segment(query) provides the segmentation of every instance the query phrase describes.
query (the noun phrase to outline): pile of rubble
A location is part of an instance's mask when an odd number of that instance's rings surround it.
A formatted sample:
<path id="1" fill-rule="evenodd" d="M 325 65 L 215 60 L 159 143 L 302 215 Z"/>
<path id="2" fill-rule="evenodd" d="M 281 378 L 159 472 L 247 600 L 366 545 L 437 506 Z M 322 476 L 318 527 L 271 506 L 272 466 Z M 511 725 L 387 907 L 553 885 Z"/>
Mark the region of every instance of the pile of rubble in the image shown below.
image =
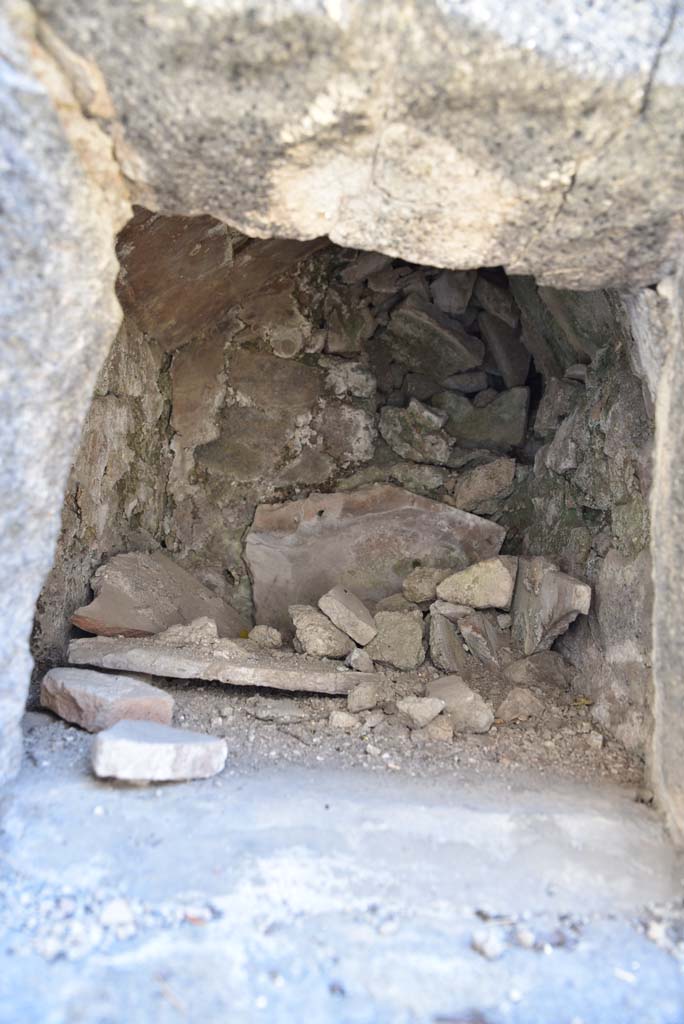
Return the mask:
<path id="1" fill-rule="evenodd" d="M 223 769 L 227 755 L 226 739 L 173 728 L 174 700 L 149 678 L 202 681 L 344 697 L 345 705 L 330 712 L 329 727 L 338 731 L 372 727 L 389 716 L 427 741 L 452 742 L 455 733 L 486 733 L 496 720 L 505 724 L 539 716 L 544 709 L 536 692 L 541 682 L 567 689 L 573 671 L 550 646 L 578 616 L 588 614 L 592 590 L 543 558 L 496 555 L 463 568 L 418 566 L 404 578 L 402 590 L 370 606 L 344 585 L 336 585 L 318 598 L 317 606 L 300 604 L 289 606 L 289 635 L 265 623 L 235 635 L 238 623 L 220 614 L 223 636 L 214 617 L 193 614 L 210 598 L 191 576 L 184 583 L 182 609 L 167 593 L 160 607 L 176 621 L 169 626 L 154 603 L 139 556 L 119 556 L 98 572 L 93 605 L 77 611 L 73 620 L 98 630 L 99 636 L 72 640 L 67 656 L 71 667 L 51 669 L 42 680 L 41 703 L 64 719 L 97 734 L 91 751 L 95 774 L 135 782 L 205 778 Z M 166 555 L 150 556 L 149 572 L 158 583 L 165 572 Z M 504 695 L 495 709 L 486 697 L 494 681 Z M 126 578 L 121 569 L 135 558 L 137 573 Z M 401 684 L 403 676 L 412 679 L 409 688 Z M 418 682 L 416 670 L 427 670 Z"/>

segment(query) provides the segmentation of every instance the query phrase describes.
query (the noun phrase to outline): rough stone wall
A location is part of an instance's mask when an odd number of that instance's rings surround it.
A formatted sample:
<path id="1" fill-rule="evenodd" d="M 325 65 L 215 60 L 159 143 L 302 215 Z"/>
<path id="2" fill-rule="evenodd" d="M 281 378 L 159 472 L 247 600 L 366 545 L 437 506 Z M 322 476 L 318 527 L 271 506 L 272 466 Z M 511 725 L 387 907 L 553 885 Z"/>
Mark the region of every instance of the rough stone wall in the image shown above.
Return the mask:
<path id="1" fill-rule="evenodd" d="M 0 9 L 0 144 L 2 151 L 0 178 L 1 231 L 0 256 L 2 347 L 0 362 L 0 615 L 3 625 L 0 637 L 0 782 L 18 770 L 21 746 L 19 723 L 32 666 L 28 643 L 37 597 L 53 557 L 65 483 L 100 364 L 118 327 L 120 312 L 113 290 L 118 268 L 112 239 L 129 214 L 126 191 L 112 156 L 111 143 L 93 115 L 107 100 L 96 74 L 83 67 L 82 85 L 92 87 L 89 101 L 82 105 L 55 63 L 34 38 L 34 15 L 25 4 L 7 3 Z"/>
<path id="2" fill-rule="evenodd" d="M 443 396 L 428 338 L 408 354 L 391 331 L 398 300 L 416 289 L 429 295 L 440 273 L 329 245 L 247 240 L 209 218 L 160 218 L 139 210 L 118 241 L 122 268 L 119 286 L 127 317 L 99 379 L 68 489 L 59 552 L 39 602 L 33 648 L 39 667 L 61 659 L 69 630 L 67 613 L 86 600 L 92 569 L 113 553 L 164 547 L 216 592 L 249 616 L 253 613 L 249 576 L 244 561 L 244 538 L 259 503 L 284 501 L 315 491 L 347 490 L 369 482 L 392 481 L 414 492 L 456 505 L 461 468 L 484 464 L 504 452 L 494 439 L 491 450 L 416 451 L 427 436 L 405 422 L 399 435 L 390 428 L 389 411 L 404 409 L 412 394 L 437 404 Z M 544 378 L 530 377 L 538 393 L 528 435 L 514 452 L 517 463 L 513 487 L 480 509 L 507 528 L 507 552 L 548 555 L 570 573 L 592 582 L 595 596 L 591 614 L 566 635 L 562 650 L 579 670 L 578 687 L 593 700 L 596 719 L 630 748 L 644 751 L 649 734 L 652 692 L 650 653 L 651 598 L 648 509 L 652 428 L 641 384 L 627 363 L 629 333 L 618 297 L 605 292 L 573 293 L 537 286 L 532 280 L 512 278 L 511 288 L 522 308 L 524 338 Z M 457 279 L 465 289 L 464 307 L 472 308 L 474 273 Z M 378 267 L 368 280 L 354 280 L 360 259 Z M 490 353 L 483 379 L 504 386 Z M 573 364 L 586 372 L 586 382 L 563 376 Z M 524 383 L 528 372 L 524 361 L 515 382 Z M 477 319 L 467 329 L 478 335 Z"/>

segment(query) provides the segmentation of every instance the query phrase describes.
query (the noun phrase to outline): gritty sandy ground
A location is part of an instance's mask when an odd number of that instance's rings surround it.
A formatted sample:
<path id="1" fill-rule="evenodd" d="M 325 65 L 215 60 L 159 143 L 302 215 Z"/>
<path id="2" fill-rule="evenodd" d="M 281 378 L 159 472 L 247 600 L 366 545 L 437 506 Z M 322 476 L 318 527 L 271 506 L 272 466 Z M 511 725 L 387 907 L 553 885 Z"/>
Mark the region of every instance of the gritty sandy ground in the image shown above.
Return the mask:
<path id="1" fill-rule="evenodd" d="M 343 733 L 329 729 L 327 715 L 343 698 L 300 698 L 214 686 L 175 683 L 176 723 L 225 735 L 230 749 L 226 770 L 213 780 L 164 786 L 130 787 L 96 780 L 89 771 L 90 736 L 43 713 L 26 715 L 27 756 L 22 774 L 3 796 L 0 886 L 0 1021 L 4 1024 L 103 1024 L 199 1021 L 338 1022 L 346 1024 L 596 1024 L 680 1024 L 684 1019 L 682 870 L 654 811 L 638 801 L 642 767 L 615 744 L 592 741 L 587 706 L 556 694 L 539 724 L 500 727 L 486 736 L 459 737 L 452 743 L 417 743 L 389 716 L 383 726 Z M 403 675 L 406 689 L 421 685 Z"/>

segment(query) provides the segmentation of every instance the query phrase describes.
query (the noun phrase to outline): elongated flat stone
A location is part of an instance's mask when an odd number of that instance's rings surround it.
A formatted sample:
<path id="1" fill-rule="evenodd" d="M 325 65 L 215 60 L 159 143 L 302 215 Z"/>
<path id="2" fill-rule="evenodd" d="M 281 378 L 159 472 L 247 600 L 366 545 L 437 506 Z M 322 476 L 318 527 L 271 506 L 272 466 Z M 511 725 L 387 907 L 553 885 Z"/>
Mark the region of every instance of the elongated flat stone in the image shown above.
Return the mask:
<path id="1" fill-rule="evenodd" d="M 174 701 L 169 694 L 138 679 L 81 668 L 53 668 L 46 674 L 41 683 L 40 701 L 42 706 L 48 708 L 65 720 L 73 723 L 90 732 L 97 732 L 110 727 L 122 719 L 146 720 L 168 725 L 172 722 Z"/>
<path id="2" fill-rule="evenodd" d="M 283 651 L 265 652 L 248 640 L 184 641 L 177 633 L 169 638 L 166 633 L 150 638 L 118 638 L 98 637 L 71 641 L 68 656 L 70 664 L 91 666 L 172 678 L 212 681 L 234 685 L 264 687 L 291 691 L 344 694 L 365 679 L 377 681 L 378 675 L 339 670 L 336 665 Z"/>
<path id="3" fill-rule="evenodd" d="M 257 509 L 252 527 L 246 538 L 245 553 L 252 579 L 257 621 L 292 632 L 287 609 L 292 604 L 315 605 L 321 596 L 339 583 L 365 602 L 376 602 L 401 591 L 403 581 L 415 565 L 451 565 L 455 570 L 499 553 L 506 532 L 500 525 L 391 485 L 376 484 L 353 491 L 319 494 L 278 505 L 261 505 Z"/>
<path id="4" fill-rule="evenodd" d="M 342 630 L 358 644 L 363 646 L 371 641 L 377 633 L 373 617 L 368 609 L 358 597 L 346 588 L 337 585 L 320 598 L 318 604 L 320 609 L 331 621 L 337 627 Z"/>
<path id="5" fill-rule="evenodd" d="M 227 755 L 227 745 L 224 739 L 192 731 L 173 728 L 154 722 L 125 720 L 98 734 L 93 743 L 91 754 L 93 770 L 98 777 L 134 782 L 184 781 L 211 777 L 223 769 Z"/>

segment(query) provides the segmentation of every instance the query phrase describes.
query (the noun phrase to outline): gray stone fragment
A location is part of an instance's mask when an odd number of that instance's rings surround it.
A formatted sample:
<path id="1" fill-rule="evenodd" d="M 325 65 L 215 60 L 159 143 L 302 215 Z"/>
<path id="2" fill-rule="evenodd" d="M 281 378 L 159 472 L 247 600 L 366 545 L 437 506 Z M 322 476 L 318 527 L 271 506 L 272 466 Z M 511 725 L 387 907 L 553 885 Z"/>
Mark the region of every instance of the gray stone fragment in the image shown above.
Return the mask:
<path id="1" fill-rule="evenodd" d="M 433 281 L 430 286 L 430 290 L 434 304 L 443 312 L 451 316 L 463 313 L 468 305 L 477 276 L 477 271 L 457 271 L 443 270 Z"/>
<path id="2" fill-rule="evenodd" d="M 465 650 L 455 625 L 444 616 L 432 611 L 429 618 L 429 643 L 430 657 L 436 668 L 448 673 L 458 673 L 466 676 L 470 675 L 472 664 L 472 659 Z"/>
<path id="3" fill-rule="evenodd" d="M 451 722 L 455 732 L 470 733 L 486 733 L 494 721 L 493 711 L 480 695 L 473 690 L 457 675 L 451 675 L 429 682 L 425 690 L 429 696 L 437 698 L 444 702 L 445 713 Z"/>
<path id="4" fill-rule="evenodd" d="M 379 701 L 379 691 L 377 685 L 371 682 L 363 682 L 348 692 L 347 699 L 347 706 L 349 711 L 353 713 L 374 709 Z"/>
<path id="5" fill-rule="evenodd" d="M 363 282 L 371 275 L 380 271 L 391 264 L 392 258 L 384 254 L 370 251 L 360 251 L 352 261 L 340 274 L 341 280 L 347 284 L 355 284 Z"/>
<path id="6" fill-rule="evenodd" d="M 418 606 L 414 603 L 407 600 L 403 593 L 399 594 L 393 594 L 377 602 L 375 609 L 376 614 L 381 611 L 396 612 L 413 612 L 419 610 Z"/>
<path id="7" fill-rule="evenodd" d="M 371 641 L 377 632 L 371 613 L 361 600 L 347 588 L 338 585 L 330 590 L 319 599 L 318 604 L 319 608 L 331 621 L 335 625 L 355 641 L 359 646 L 364 646 Z"/>
<path id="8" fill-rule="evenodd" d="M 490 608 L 509 609 L 512 600 L 518 568 L 518 561 L 516 556 L 498 556 L 494 558 L 482 561 L 447 577 L 437 585 L 437 596 L 442 600 L 478 609 Z"/>
<path id="9" fill-rule="evenodd" d="M 442 410 L 433 410 L 412 398 L 407 409 L 385 406 L 380 412 L 379 430 L 384 440 L 400 457 L 423 463 L 447 465 L 451 444 L 450 440 L 442 428 L 447 417 Z"/>
<path id="10" fill-rule="evenodd" d="M 557 652 L 548 650 L 515 660 L 505 668 L 503 674 L 508 681 L 525 686 L 552 686 L 562 690 L 566 689 L 571 682 L 575 675 L 575 668 Z"/>
<path id="11" fill-rule="evenodd" d="M 341 709 L 336 709 L 331 712 L 328 721 L 330 728 L 342 731 L 350 731 L 359 728 L 361 724 L 359 719 L 348 711 Z"/>
<path id="12" fill-rule="evenodd" d="M 474 370 L 449 376 L 442 381 L 443 388 L 467 394 L 480 392 L 486 388 L 488 383 L 487 373 L 482 370 Z M 434 394 L 438 389 L 434 388 L 431 394 Z"/>
<path id="13" fill-rule="evenodd" d="M 543 437 L 551 435 L 559 428 L 562 421 L 573 411 L 584 392 L 582 385 L 571 380 L 561 379 L 551 377 L 546 380 L 543 394 L 534 421 L 534 432 Z"/>
<path id="14" fill-rule="evenodd" d="M 362 290 L 353 288 L 330 288 L 325 298 L 325 309 L 327 332 L 325 350 L 332 355 L 353 355 L 362 351 L 365 343 L 372 335 L 376 327 L 376 321 L 366 302 L 362 301 Z"/>
<path id="15" fill-rule="evenodd" d="M 448 715 L 444 714 L 440 714 L 425 726 L 420 729 L 415 729 L 411 731 L 411 741 L 417 744 L 436 742 L 445 743 L 449 743 L 453 742 L 454 727 Z"/>
<path id="16" fill-rule="evenodd" d="M 423 641 L 423 618 L 420 611 L 406 612 L 392 612 L 382 611 L 376 613 L 374 619 L 377 630 L 377 635 L 366 648 L 373 660 L 383 662 L 403 670 L 413 670 L 424 662 L 425 652 Z"/>
<path id="17" fill-rule="evenodd" d="M 129 676 L 105 673 L 87 669 L 73 668 L 52 668 L 44 677 L 41 683 L 40 701 L 42 706 L 48 708 L 65 720 L 73 723 L 90 732 L 97 732 L 110 727 L 122 719 L 154 721 L 168 726 L 173 718 L 174 701 L 171 695 L 141 680 Z"/>
<path id="18" fill-rule="evenodd" d="M 267 625 L 256 625 L 249 633 L 249 639 L 261 647 L 269 649 L 279 649 L 282 645 L 282 636 L 279 630 Z"/>
<path id="19" fill-rule="evenodd" d="M 310 711 L 307 705 L 300 700 L 286 697 L 268 698 L 257 695 L 254 699 L 250 700 L 245 707 L 246 712 L 259 720 L 287 724 L 306 721 L 310 720 Z"/>
<path id="20" fill-rule="evenodd" d="M 493 612 L 474 611 L 470 615 L 461 617 L 458 621 L 458 628 L 471 654 L 488 667 L 498 669 L 516 659 L 519 653 L 515 649 L 511 643 L 510 634 L 500 629 Z"/>
<path id="21" fill-rule="evenodd" d="M 471 613 L 474 610 L 469 606 L 456 604 L 438 599 L 431 604 L 429 611 L 432 614 L 439 614 L 447 618 L 450 622 L 457 623 L 459 619 Z"/>
<path id="22" fill-rule="evenodd" d="M 489 313 L 497 317 L 511 327 L 515 327 L 519 319 L 519 312 L 512 294 L 508 287 L 496 283 L 490 280 L 482 274 L 478 274 L 474 289 L 474 295 L 482 307 Z"/>
<path id="23" fill-rule="evenodd" d="M 403 584 L 403 593 L 407 601 L 418 604 L 435 600 L 437 585 L 452 572 L 448 568 L 435 568 L 424 566 L 418 566 L 409 573 Z"/>
<path id="24" fill-rule="evenodd" d="M 118 779 L 124 781 L 143 782 L 180 781 L 212 777 L 223 769 L 227 755 L 227 745 L 224 739 L 186 730 L 172 728 L 155 722 L 123 721 L 98 734 L 93 741 L 91 752 L 93 770 L 98 777 Z"/>
<path id="25" fill-rule="evenodd" d="M 420 373 L 428 372 L 439 379 L 480 366 L 484 355 L 484 346 L 480 339 L 470 336 L 457 321 L 445 315 L 435 306 L 412 294 L 393 311 L 390 321 L 381 338 L 383 345 L 388 347 L 396 361 L 410 370 Z"/>
<path id="26" fill-rule="evenodd" d="M 158 633 L 175 624 L 188 623 L 202 616 L 209 616 L 216 622 L 220 636 L 238 636 L 247 625 L 240 615 L 169 557 L 161 552 L 151 554 L 135 553 L 117 555 L 97 569 L 90 583 L 96 598 L 88 605 L 77 609 L 71 617 L 72 623 L 87 632 L 108 636 L 144 636 Z"/>
<path id="27" fill-rule="evenodd" d="M 544 706 L 540 700 L 527 687 L 514 687 L 500 704 L 496 712 L 496 718 L 506 723 L 517 721 L 526 721 L 531 718 L 538 718 L 543 714 Z"/>
<path id="28" fill-rule="evenodd" d="M 497 398 L 500 393 L 496 388 L 487 388 L 486 389 L 477 393 L 471 400 L 474 408 L 481 409 L 487 407 Z"/>
<path id="29" fill-rule="evenodd" d="M 288 610 L 295 628 L 295 636 L 304 653 L 320 657 L 342 658 L 351 653 L 355 645 L 348 635 L 334 625 L 330 619 L 313 607 L 305 605 L 291 605 Z"/>
<path id="30" fill-rule="evenodd" d="M 520 558 L 518 575 L 512 609 L 512 635 L 525 655 L 549 649 L 554 640 L 566 630 L 579 614 L 588 614 L 591 602 L 591 586 L 561 572 L 553 563 L 542 557 Z"/>
<path id="31" fill-rule="evenodd" d="M 476 408 L 465 396 L 453 391 L 443 391 L 433 397 L 431 404 L 448 412 L 449 416 L 445 430 L 458 444 L 467 447 L 480 447 L 496 449 L 504 451 L 523 444 L 525 440 L 529 399 L 529 388 L 517 387 L 503 392 L 483 409 Z"/>
<path id="32" fill-rule="evenodd" d="M 345 664 L 355 671 L 359 672 L 370 673 L 374 672 L 374 662 L 370 656 L 364 648 L 355 647 L 353 651 L 346 657 Z"/>
<path id="33" fill-rule="evenodd" d="M 582 363 L 577 363 L 566 368 L 564 375 L 567 379 L 581 383 L 586 385 L 588 368 L 586 364 Z"/>
<path id="34" fill-rule="evenodd" d="M 491 514 L 494 504 L 511 494 L 515 477 L 516 463 L 514 459 L 502 457 L 465 470 L 459 474 L 450 490 L 455 506 L 467 511 L 478 513 Z"/>
<path id="35" fill-rule="evenodd" d="M 445 702 L 441 699 L 434 697 L 426 697 L 408 696 L 397 701 L 396 706 L 400 722 L 412 729 L 420 729 L 425 727 L 438 716 L 445 706 Z"/>
<path id="36" fill-rule="evenodd" d="M 511 326 L 491 313 L 485 312 L 477 316 L 482 336 L 486 343 L 488 353 L 494 361 L 507 388 L 521 386 L 526 383 L 530 368 L 531 354 L 520 341 L 518 329 Z"/>

